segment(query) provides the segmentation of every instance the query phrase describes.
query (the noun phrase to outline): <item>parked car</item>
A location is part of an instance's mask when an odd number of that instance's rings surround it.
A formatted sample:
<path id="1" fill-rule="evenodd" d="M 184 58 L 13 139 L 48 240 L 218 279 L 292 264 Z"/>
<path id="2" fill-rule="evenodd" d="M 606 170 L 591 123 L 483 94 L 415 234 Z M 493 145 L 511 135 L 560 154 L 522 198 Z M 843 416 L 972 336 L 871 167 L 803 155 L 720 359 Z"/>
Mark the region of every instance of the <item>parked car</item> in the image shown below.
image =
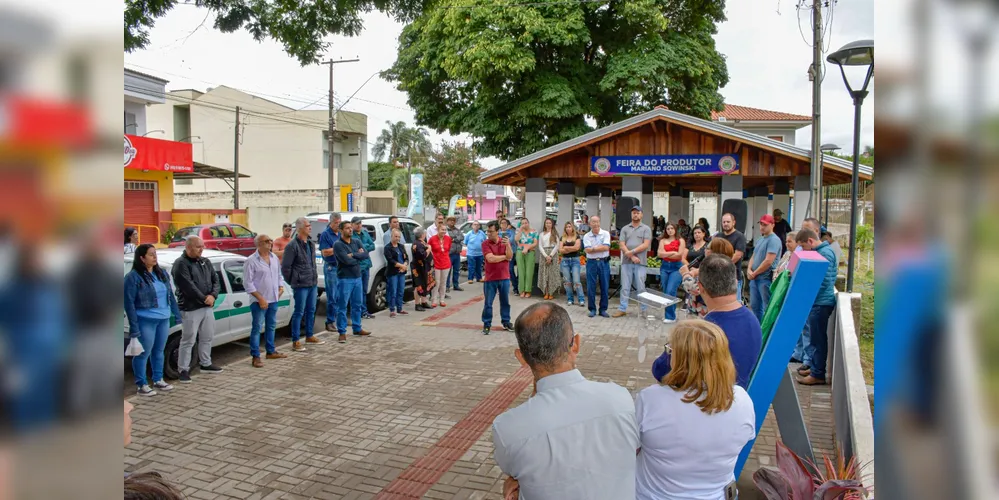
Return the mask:
<path id="1" fill-rule="evenodd" d="M 216 346 L 247 338 L 250 334 L 251 324 L 250 304 L 255 300 L 245 292 L 243 281 L 243 270 L 246 257 L 231 253 L 205 249 L 202 255 L 211 261 L 220 280 L 220 294 L 214 305 L 215 327 L 215 334 L 212 345 Z M 179 378 L 178 357 L 182 328 L 180 318 L 170 318 L 170 332 L 165 349 L 164 375 L 168 378 L 174 379 Z M 285 290 L 278 303 L 277 327 L 282 328 L 289 325 L 294 306 L 293 295 L 289 286 L 283 284 Z M 170 275 L 173 264 L 183 253 L 183 249 L 162 249 L 157 252 L 159 265 Z M 132 269 L 133 254 L 124 254 L 124 276 Z M 129 329 L 126 316 L 124 324 L 124 340 L 126 347 L 129 340 L 128 333 Z M 192 358 L 192 365 L 198 361 L 196 353 Z M 172 289 L 177 289 L 171 276 Z"/>
<path id="2" fill-rule="evenodd" d="M 387 307 L 386 295 L 387 291 L 387 283 L 384 272 L 385 265 L 383 236 L 389 229 L 389 215 L 355 212 L 341 212 L 342 220 L 349 221 L 358 216 L 362 219 L 362 227 L 371 235 L 376 247 L 375 251 L 371 253 L 372 266 L 369 272 L 368 294 L 367 298 L 369 311 L 374 312 L 382 310 Z M 312 226 L 310 235 L 317 244 L 316 266 L 318 271 L 320 295 L 325 289 L 325 279 L 323 271 L 323 260 L 319 252 L 318 243 L 319 234 L 326 229 L 329 223 L 329 212 L 323 212 L 312 215 L 306 216 Z M 404 235 L 406 252 L 412 259 L 412 252 L 411 247 L 414 240 L 414 230 L 421 226 L 415 220 L 405 217 L 399 217 L 400 226 Z M 407 290 L 412 287 L 411 275 L 407 272 L 406 279 Z"/>
<path id="3" fill-rule="evenodd" d="M 168 248 L 181 248 L 185 246 L 187 237 L 194 235 L 200 237 L 204 242 L 206 250 L 210 249 L 233 253 L 245 256 L 251 256 L 256 250 L 253 239 L 257 234 L 242 226 L 237 224 L 222 223 L 218 224 L 190 226 L 180 229 L 174 234 Z"/>

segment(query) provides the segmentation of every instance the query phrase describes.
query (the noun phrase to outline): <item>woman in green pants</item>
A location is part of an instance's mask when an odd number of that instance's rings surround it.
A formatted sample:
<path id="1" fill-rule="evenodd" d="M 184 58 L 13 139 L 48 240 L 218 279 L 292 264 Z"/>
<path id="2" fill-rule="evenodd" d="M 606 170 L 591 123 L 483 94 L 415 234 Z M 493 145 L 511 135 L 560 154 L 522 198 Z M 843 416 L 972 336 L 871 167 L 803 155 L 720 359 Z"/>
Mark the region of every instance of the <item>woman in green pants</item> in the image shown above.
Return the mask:
<path id="1" fill-rule="evenodd" d="M 519 246 L 516 257 L 517 274 L 519 278 L 519 288 L 521 297 L 528 298 L 530 297 L 533 286 L 535 259 L 535 252 L 538 242 L 538 233 L 531 229 L 530 222 L 527 218 L 523 218 L 519 227 L 515 235 L 515 239 Z"/>

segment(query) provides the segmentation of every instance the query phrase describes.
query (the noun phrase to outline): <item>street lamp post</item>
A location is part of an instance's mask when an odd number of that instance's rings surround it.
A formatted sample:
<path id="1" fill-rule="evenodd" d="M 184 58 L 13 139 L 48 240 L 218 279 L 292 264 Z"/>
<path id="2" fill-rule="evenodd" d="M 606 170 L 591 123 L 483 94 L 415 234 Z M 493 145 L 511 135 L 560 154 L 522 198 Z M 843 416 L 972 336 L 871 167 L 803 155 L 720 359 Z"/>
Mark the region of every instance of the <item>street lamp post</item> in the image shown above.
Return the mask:
<path id="1" fill-rule="evenodd" d="M 855 111 L 854 126 L 853 161 L 851 183 L 850 242 L 847 276 L 847 291 L 852 293 L 853 289 L 856 254 L 857 202 L 859 187 L 860 124 L 861 118 L 861 109 L 864 98 L 868 95 L 868 87 L 873 75 L 874 63 L 874 47 L 873 40 L 860 40 L 849 43 L 827 57 L 827 61 L 839 66 L 845 84 L 854 102 Z M 845 74 L 844 66 L 867 66 L 867 72 L 862 87 L 856 91 L 851 85 Z"/>
<path id="2" fill-rule="evenodd" d="M 823 225 L 827 227 L 829 226 L 829 201 L 830 191 L 828 186 L 826 185 L 823 200 L 825 205 L 823 221 Z M 823 154 L 822 157 L 824 162 L 824 153 L 836 151 L 841 149 L 838 145 L 830 143 L 820 145 L 820 150 Z"/>

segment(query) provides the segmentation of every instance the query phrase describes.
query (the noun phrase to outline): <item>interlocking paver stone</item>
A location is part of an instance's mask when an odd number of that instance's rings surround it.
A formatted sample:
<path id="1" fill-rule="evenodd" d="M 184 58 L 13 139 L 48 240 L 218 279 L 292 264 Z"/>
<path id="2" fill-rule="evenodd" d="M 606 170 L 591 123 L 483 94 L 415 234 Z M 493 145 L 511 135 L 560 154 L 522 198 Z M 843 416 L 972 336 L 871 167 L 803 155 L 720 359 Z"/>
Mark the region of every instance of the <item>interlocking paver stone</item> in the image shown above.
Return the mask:
<path id="1" fill-rule="evenodd" d="M 493 415 L 526 400 L 532 390 L 529 377 L 513 386 L 520 366 L 512 354 L 517 345 L 513 333 L 494 328 L 490 336 L 481 336 L 481 285 L 470 285 L 450 301 L 452 307 L 390 319 L 383 312 L 364 326 L 376 333 L 368 338 L 349 338 L 345 346 L 334 342 L 289 355 L 285 360 L 268 360 L 263 369 L 253 369 L 246 359 L 230 364 L 222 375 L 196 377 L 194 382 L 153 398 L 133 398 L 133 443 L 126 448 L 124 464 L 128 471 L 158 471 L 180 486 L 189 497 L 208 500 L 219 498 L 374 498 L 501 499 L 503 474 L 493 460 L 490 425 Z M 670 327 L 657 320 L 649 323 L 633 306 L 625 318 L 586 318 L 586 308 L 570 307 L 574 326 L 583 339 L 577 365 L 591 380 L 614 381 L 635 393 L 652 383 L 651 362 L 661 351 Z M 834 453 L 831 401 L 827 387 L 798 387 L 799 396 L 817 453 Z M 774 446 L 779 435 L 771 410 L 739 484 L 751 484 L 751 473 L 762 465 L 773 464 Z M 514 316 L 537 299 L 511 298 Z M 497 304 L 494 323 L 500 322 Z"/>

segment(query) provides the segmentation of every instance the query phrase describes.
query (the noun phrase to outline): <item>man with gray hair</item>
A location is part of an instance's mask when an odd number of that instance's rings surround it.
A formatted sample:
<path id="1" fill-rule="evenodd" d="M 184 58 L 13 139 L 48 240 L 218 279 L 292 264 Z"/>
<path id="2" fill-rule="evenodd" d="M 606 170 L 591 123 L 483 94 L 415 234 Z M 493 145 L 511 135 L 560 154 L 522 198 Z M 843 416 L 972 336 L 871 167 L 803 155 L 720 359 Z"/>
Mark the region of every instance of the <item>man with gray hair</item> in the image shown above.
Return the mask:
<path id="1" fill-rule="evenodd" d="M 718 325 L 725 333 L 729 341 L 729 347 L 737 372 L 737 384 L 745 389 L 748 385 L 750 376 L 758 360 L 762 342 L 762 332 L 759 320 L 738 298 L 737 291 L 736 267 L 729 257 L 716 254 L 705 258 L 699 266 L 699 283 L 700 293 L 710 311 L 704 319 Z M 669 371 L 669 356 L 665 353 L 653 363 L 653 376 L 660 381 Z"/>
<path id="2" fill-rule="evenodd" d="M 535 380 L 535 391 L 527 402 L 496 417 L 492 429 L 495 461 L 508 477 L 504 485 L 504 498 L 513 498 L 517 489 L 526 498 L 588 500 L 607 499 L 626 500 L 635 498 L 636 450 L 641 446 L 634 402 L 628 390 L 616 384 L 587 381 L 576 367 L 581 339 L 574 331 L 568 312 L 553 302 L 539 302 L 530 306 L 518 316 L 514 327 L 518 345 L 515 355 L 520 363 L 529 367 Z"/>
<path id="3" fill-rule="evenodd" d="M 254 239 L 257 251 L 244 262 L 244 281 L 245 290 L 255 301 L 250 303 L 251 321 L 251 331 L 249 341 L 252 360 L 251 365 L 256 368 L 264 367 L 260 355 L 260 332 L 265 332 L 266 359 L 277 359 L 286 358 L 285 354 L 277 352 L 274 342 L 277 318 L 278 302 L 284 291 L 281 275 L 281 266 L 275 253 L 272 252 L 273 240 L 265 234 L 258 234 Z"/>
<path id="4" fill-rule="evenodd" d="M 327 297 L 327 304 L 325 329 L 330 332 L 337 332 L 336 323 L 337 312 L 336 308 L 339 303 L 337 295 L 339 290 L 338 281 L 337 259 L 334 252 L 334 244 L 341 239 L 340 229 L 341 223 L 341 215 L 334 211 L 330 216 L 328 227 L 318 236 L 319 247 L 324 263 L 323 269 L 324 273 L 324 284 Z"/>
<path id="5" fill-rule="evenodd" d="M 292 349 L 297 352 L 306 351 L 300 340 L 301 331 L 304 325 L 306 343 L 320 345 L 326 342 L 314 337 L 314 329 L 318 279 L 318 274 L 315 263 L 316 247 L 310 236 L 311 224 L 305 217 L 296 220 L 296 236 L 286 247 L 281 267 L 282 274 L 285 280 L 292 289 L 295 304 L 290 326 L 292 337 Z"/>
<path id="6" fill-rule="evenodd" d="M 201 237 L 191 236 L 186 239 L 185 252 L 173 263 L 172 272 L 178 303 L 182 316 L 182 333 L 178 357 L 179 379 L 180 383 L 191 383 L 190 369 L 193 347 L 197 338 L 201 372 L 207 374 L 221 373 L 223 369 L 212 363 L 211 356 L 212 341 L 215 333 L 213 306 L 220 292 L 219 278 L 210 260 L 202 256 L 205 246 Z"/>

